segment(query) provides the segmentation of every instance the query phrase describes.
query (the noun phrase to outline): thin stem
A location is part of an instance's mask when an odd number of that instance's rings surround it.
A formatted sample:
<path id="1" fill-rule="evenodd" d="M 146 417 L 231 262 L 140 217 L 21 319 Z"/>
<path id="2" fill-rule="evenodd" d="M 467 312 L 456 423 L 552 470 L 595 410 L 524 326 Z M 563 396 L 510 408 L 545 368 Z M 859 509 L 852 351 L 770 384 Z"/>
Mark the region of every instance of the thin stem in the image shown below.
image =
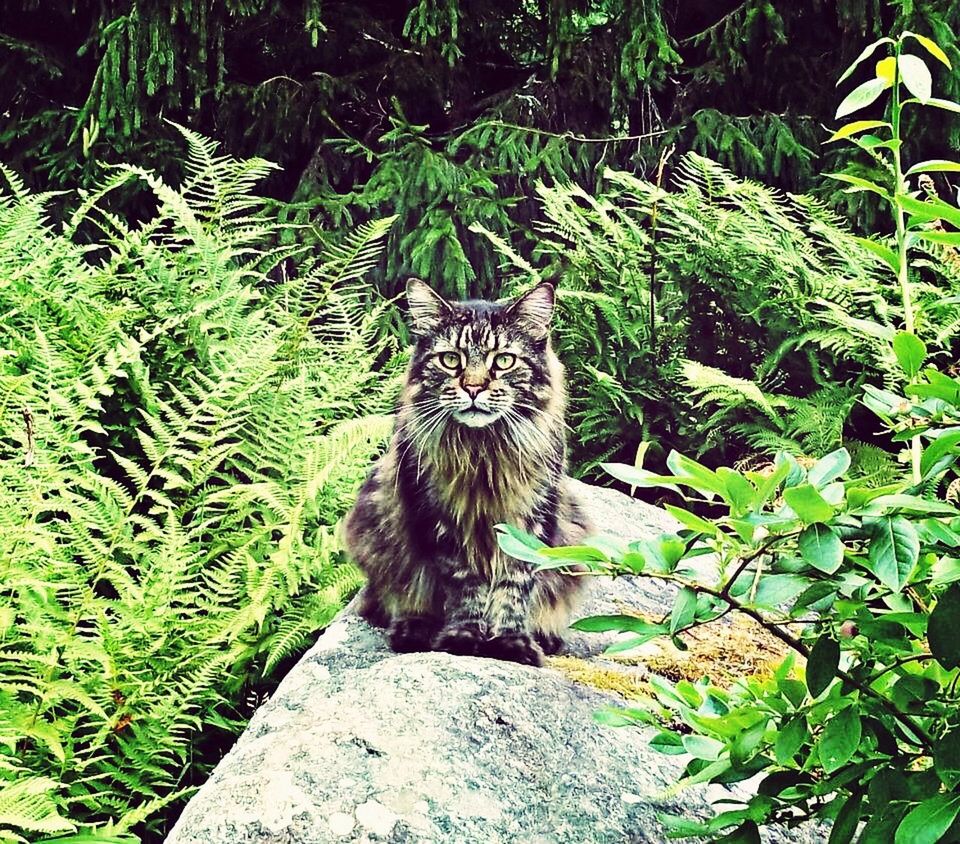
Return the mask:
<path id="1" fill-rule="evenodd" d="M 770 621 L 759 611 L 743 604 L 726 592 L 730 584 L 720 590 L 678 577 L 662 573 L 650 574 L 642 572 L 628 572 L 632 575 L 670 581 L 689 588 L 696 592 L 710 595 L 724 601 L 732 609 L 740 612 L 752 618 L 768 632 L 805 658 L 809 657 L 810 649 L 798 638 L 785 631 L 775 622 Z M 870 687 L 868 682 L 861 681 L 845 671 L 838 670 L 836 676 L 877 702 L 914 735 L 918 738 L 925 750 L 932 752 L 933 738 L 909 715 L 900 711 L 890 700 Z"/>
<path id="2" fill-rule="evenodd" d="M 728 577 L 725 585 L 721 591 L 720 597 L 726 598 L 735 582 L 748 566 L 752 562 L 766 553 L 775 545 L 782 541 L 796 537 L 798 532 L 780 535 L 772 537 L 753 552 L 741 558 L 739 563 L 733 573 Z"/>
<path id="3" fill-rule="evenodd" d="M 870 685 L 878 679 L 891 671 L 895 670 L 903 665 L 911 662 L 928 660 L 933 658 L 932 654 L 928 653 L 916 654 L 896 660 L 890 665 L 870 676 L 865 680 L 866 684 Z"/>
<path id="4" fill-rule="evenodd" d="M 897 198 L 906 193 L 906 185 L 902 167 L 900 126 L 901 122 L 900 81 L 899 59 L 901 52 L 901 43 L 898 39 L 894 47 L 895 61 L 891 101 L 892 153 L 895 175 L 895 194 L 892 202 L 895 217 L 898 267 L 898 280 L 901 292 L 904 314 L 904 330 L 911 334 L 915 333 L 915 324 L 909 274 L 905 218 L 904 211 Z M 914 485 L 921 483 L 921 441 L 918 434 L 911 439 L 911 465 Z"/>

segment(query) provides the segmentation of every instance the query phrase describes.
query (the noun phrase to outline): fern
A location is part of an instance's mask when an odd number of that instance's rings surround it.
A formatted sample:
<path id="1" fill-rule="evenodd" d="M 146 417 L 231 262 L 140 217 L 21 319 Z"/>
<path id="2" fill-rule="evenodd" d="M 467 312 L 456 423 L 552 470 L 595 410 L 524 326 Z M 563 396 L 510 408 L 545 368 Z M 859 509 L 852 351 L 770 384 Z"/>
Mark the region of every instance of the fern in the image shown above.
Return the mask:
<path id="1" fill-rule="evenodd" d="M 180 127 L 188 147 L 184 182 L 176 188 L 140 167 L 116 167 L 59 229 L 45 218 L 47 197 L 29 195 L 14 174 L 5 173 L 10 190 L 0 195 L 0 308 L 7 328 L 0 347 L 0 840 L 83 830 L 110 840 L 158 827 L 157 813 L 183 798 L 213 760 L 194 759 L 197 735 L 204 730 L 242 727 L 234 712 L 248 684 L 258 683 L 306 645 L 360 584 L 358 571 L 342 561 L 337 523 L 360 476 L 389 433 L 390 378 L 375 374 L 376 362 L 395 357 L 397 349 L 375 329 L 382 304 L 361 293 L 360 280 L 376 261 L 390 222 L 370 223 L 317 259 L 305 259 L 293 280 L 270 281 L 262 268 L 275 265 L 283 230 L 251 188 L 272 166 L 222 155 L 209 140 Z M 157 202 L 155 217 L 132 225 L 104 209 L 111 192 L 134 181 L 148 188 Z"/>
<path id="2" fill-rule="evenodd" d="M 571 420 L 578 435 L 573 454 L 581 471 L 591 469 L 612 447 L 620 459 L 630 460 L 641 440 L 653 442 L 652 458 L 673 448 L 736 461 L 745 449 L 766 451 L 789 447 L 817 455 L 838 446 L 858 386 L 867 380 L 894 388 L 903 375 L 890 350 L 900 293 L 887 265 L 855 236 L 839 216 L 814 197 L 787 194 L 738 176 L 714 161 L 690 152 L 677 161 L 670 184 L 653 183 L 628 172 L 606 170 L 598 195 L 570 183 L 538 187 L 542 211 L 533 263 L 502 238 L 477 225 L 518 281 L 534 274 L 560 280 L 562 310 L 556 344 L 570 372 Z M 928 346 L 950 352 L 960 338 L 956 302 L 960 272 L 931 254 L 916 285 L 923 315 L 919 330 Z"/>

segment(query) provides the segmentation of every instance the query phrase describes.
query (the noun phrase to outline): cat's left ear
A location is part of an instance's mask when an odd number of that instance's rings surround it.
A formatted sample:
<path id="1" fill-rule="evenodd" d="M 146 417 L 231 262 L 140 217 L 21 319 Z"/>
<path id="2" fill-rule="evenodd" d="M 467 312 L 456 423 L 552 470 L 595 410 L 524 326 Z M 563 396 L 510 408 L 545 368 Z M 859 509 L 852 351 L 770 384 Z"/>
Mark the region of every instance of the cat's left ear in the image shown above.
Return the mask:
<path id="1" fill-rule="evenodd" d="M 409 318 L 409 327 L 414 334 L 424 334 L 436 329 L 440 322 L 442 316 L 451 310 L 449 303 L 422 281 L 418 279 L 412 278 L 407 281 L 406 290 Z"/>
<path id="2" fill-rule="evenodd" d="M 515 322 L 537 339 L 541 339 L 547 335 L 555 303 L 555 290 L 554 285 L 548 282 L 541 282 L 509 306 L 507 313 Z"/>

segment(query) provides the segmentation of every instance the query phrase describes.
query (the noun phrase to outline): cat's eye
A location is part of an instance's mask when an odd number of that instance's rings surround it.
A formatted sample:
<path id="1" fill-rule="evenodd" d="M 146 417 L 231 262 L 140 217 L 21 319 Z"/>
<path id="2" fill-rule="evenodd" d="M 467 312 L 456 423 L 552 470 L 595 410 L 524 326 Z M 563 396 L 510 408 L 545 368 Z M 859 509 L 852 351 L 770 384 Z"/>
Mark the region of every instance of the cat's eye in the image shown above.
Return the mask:
<path id="1" fill-rule="evenodd" d="M 507 370 L 513 367 L 517 360 L 517 355 L 510 353 L 499 353 L 493 357 L 493 367 L 499 370 Z"/>
<path id="2" fill-rule="evenodd" d="M 444 368 L 452 370 L 459 369 L 461 365 L 461 358 L 459 354 L 455 352 L 447 351 L 439 354 L 438 357 L 439 362 Z"/>

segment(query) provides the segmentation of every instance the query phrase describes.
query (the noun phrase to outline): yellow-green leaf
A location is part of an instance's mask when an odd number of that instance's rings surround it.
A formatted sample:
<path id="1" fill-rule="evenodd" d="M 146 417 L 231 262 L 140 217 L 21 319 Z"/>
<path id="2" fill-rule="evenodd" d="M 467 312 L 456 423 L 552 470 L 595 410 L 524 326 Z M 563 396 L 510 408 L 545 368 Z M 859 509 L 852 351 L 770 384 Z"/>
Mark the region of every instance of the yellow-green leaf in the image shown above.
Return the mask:
<path id="1" fill-rule="evenodd" d="M 883 260 L 894 272 L 898 272 L 899 266 L 899 261 L 897 253 L 889 247 L 881 243 L 867 238 L 859 237 L 854 237 L 854 240 L 864 248 Z"/>
<path id="2" fill-rule="evenodd" d="M 876 77 L 885 81 L 888 88 L 892 86 L 895 77 L 896 69 L 896 61 L 894 57 L 887 57 L 877 62 L 875 69 Z"/>
<path id="3" fill-rule="evenodd" d="M 910 32 L 904 32 L 905 37 L 912 37 L 918 41 L 931 55 L 945 65 L 949 69 L 953 68 L 947 56 L 937 43 L 925 36 Z"/>
<path id="4" fill-rule="evenodd" d="M 860 120 L 847 124 L 836 131 L 829 137 L 825 143 L 829 143 L 835 141 L 847 138 L 866 130 L 881 127 L 888 127 L 890 124 L 884 121 L 878 120 Z"/>
<path id="5" fill-rule="evenodd" d="M 882 79 L 874 78 L 862 84 L 850 92 L 840 104 L 835 115 L 836 120 L 863 108 L 873 103 L 888 86 Z"/>
<path id="6" fill-rule="evenodd" d="M 925 105 L 929 105 L 957 113 L 960 113 L 960 104 L 953 101 L 939 98 L 931 98 L 926 101 Z"/>
<path id="7" fill-rule="evenodd" d="M 907 176 L 923 172 L 960 172 L 960 163 L 952 161 L 940 159 L 935 159 L 919 162 L 911 167 L 905 172 Z"/>
<path id="8" fill-rule="evenodd" d="M 879 46 L 886 43 L 894 44 L 893 40 L 888 37 L 883 37 L 864 48 L 860 54 L 848 68 L 843 73 L 836 83 L 838 86 L 851 75 L 858 65 L 871 56 Z"/>
<path id="9" fill-rule="evenodd" d="M 869 180 L 843 173 L 826 173 L 827 177 L 850 184 L 855 187 L 847 190 L 869 191 L 877 194 L 886 199 L 891 198 L 888 192 L 879 185 Z"/>

